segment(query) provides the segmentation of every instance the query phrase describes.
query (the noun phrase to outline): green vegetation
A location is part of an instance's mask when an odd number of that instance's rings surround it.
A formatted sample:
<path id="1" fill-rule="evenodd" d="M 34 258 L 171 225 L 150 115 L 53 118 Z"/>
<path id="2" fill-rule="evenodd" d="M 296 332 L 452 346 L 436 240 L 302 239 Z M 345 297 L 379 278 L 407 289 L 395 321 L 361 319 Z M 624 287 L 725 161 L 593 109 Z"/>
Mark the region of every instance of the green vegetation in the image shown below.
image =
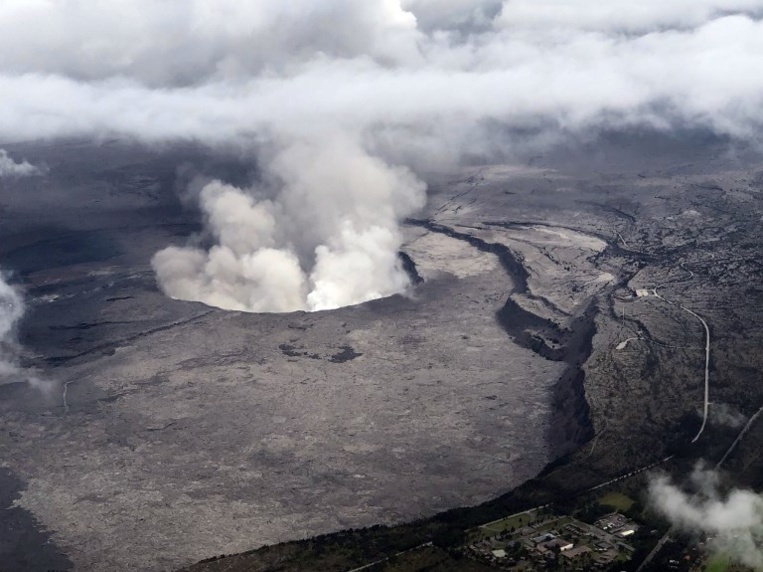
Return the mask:
<path id="1" fill-rule="evenodd" d="M 481 526 L 477 529 L 471 532 L 469 538 L 471 539 L 487 538 L 502 533 L 513 532 L 529 524 L 538 518 L 536 510 L 529 512 L 516 514 L 498 521 Z"/>
<path id="2" fill-rule="evenodd" d="M 613 491 L 608 493 L 599 499 L 598 502 L 601 505 L 610 507 L 614 510 L 625 512 L 629 511 L 635 503 L 634 500 L 622 493 Z"/>
<path id="3" fill-rule="evenodd" d="M 262 548 L 243 554 L 208 560 L 190 567 L 188 572 L 343 572 L 374 563 L 363 572 L 449 572 L 459 570 L 478 572 L 496 567 L 526 572 L 545 568 L 545 554 L 541 565 L 533 539 L 548 531 L 578 547 L 587 546 L 592 550 L 572 557 L 551 546 L 550 570 L 588 570 L 596 561 L 604 572 L 634 571 L 667 530 L 669 524 L 640 501 L 649 475 L 641 473 L 615 482 L 602 489 L 590 490 L 591 484 L 603 478 L 601 474 L 585 473 L 577 459 L 564 464 L 552 467 L 539 477 L 498 498 L 478 506 L 451 510 L 426 519 L 392 527 L 376 526 L 360 530 L 353 530 Z M 663 547 L 647 569 L 651 572 L 667 570 L 671 558 L 697 572 L 742 572 L 745 568 L 739 568 L 722 557 L 710 558 L 688 538 L 676 538 Z M 616 511 L 640 525 L 639 531 L 625 539 L 610 539 L 611 548 L 597 546 L 586 533 L 589 525 Z M 760 478 L 760 463 L 746 471 L 736 465 L 736 457 L 758 459 L 757 442 L 751 440 L 740 445 L 727 464 L 752 481 Z M 679 455 L 662 465 L 663 470 L 683 476 L 692 470 L 696 459 L 689 455 Z M 702 450 L 704 458 L 718 458 L 719 450 Z M 505 557 L 496 557 L 492 550 L 505 550 Z M 620 549 L 621 541 L 633 549 Z M 749 436 L 756 436 L 754 427 Z"/>
<path id="4" fill-rule="evenodd" d="M 574 465 L 563 465 L 503 496 L 478 506 L 451 510 L 426 519 L 392 527 L 380 526 L 341 532 L 263 548 L 240 554 L 208 559 L 185 570 L 195 572 L 295 572 L 299 571 L 342 572 L 375 562 L 366 572 L 422 570 L 448 572 L 452 570 L 481 571 L 490 565 L 486 562 L 465 557 L 460 548 L 502 535 L 506 539 L 495 543 L 513 554 L 516 549 L 508 546 L 510 539 L 524 527 L 535 526 L 534 535 L 562 528 L 576 519 L 581 511 L 599 516 L 614 512 L 612 506 L 599 503 L 604 500 L 631 504 L 629 512 L 638 520 L 641 507 L 629 496 L 643 484 L 641 475 L 617 483 L 618 493 L 605 494 L 601 490 L 595 495 L 585 492 L 595 477 L 574 469 Z M 628 540 L 639 554 L 648 552 L 658 536 L 641 538 L 641 533 Z M 618 570 L 625 569 L 622 556 L 618 555 L 612 565 L 622 565 Z M 530 562 L 526 561 L 516 569 L 529 569 Z M 528 507 L 541 505 L 545 507 L 528 511 Z M 581 556 L 580 564 L 590 556 Z"/>
<path id="5" fill-rule="evenodd" d="M 572 570 L 588 570 L 595 566 L 601 570 L 622 569 L 630 560 L 634 550 L 629 541 L 617 536 L 618 530 L 628 527 L 638 527 L 640 523 L 633 523 L 621 514 L 614 514 L 610 511 L 605 528 L 590 525 L 566 515 L 552 514 L 545 509 L 522 515 L 530 520 L 526 526 L 510 531 L 495 531 L 493 535 L 479 539 L 467 545 L 452 549 L 451 552 L 460 552 L 463 556 L 489 566 L 518 571 L 553 570 L 559 571 Z M 483 533 L 490 527 L 505 522 L 501 521 L 480 528 Z M 520 514 L 504 519 L 510 522 Z"/>
<path id="6" fill-rule="evenodd" d="M 461 555 L 438 547 L 429 546 L 407 553 L 403 556 L 392 558 L 378 567 L 374 572 L 416 572 L 424 570 L 435 570 L 439 572 L 487 572 L 494 569 L 487 565 L 465 558 Z"/>
<path id="7" fill-rule="evenodd" d="M 714 555 L 707 563 L 706 568 L 706 572 L 726 572 L 729 567 L 729 560 L 726 556 L 722 555 Z"/>

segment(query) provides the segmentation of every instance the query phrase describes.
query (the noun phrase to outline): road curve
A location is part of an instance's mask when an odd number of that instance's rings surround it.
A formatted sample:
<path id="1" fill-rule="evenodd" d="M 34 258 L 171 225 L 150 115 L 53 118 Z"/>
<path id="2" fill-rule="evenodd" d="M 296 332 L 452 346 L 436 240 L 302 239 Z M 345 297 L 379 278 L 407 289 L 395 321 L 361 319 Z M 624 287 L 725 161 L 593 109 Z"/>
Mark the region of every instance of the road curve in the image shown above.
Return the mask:
<path id="1" fill-rule="evenodd" d="M 696 442 L 699 438 L 704 430 L 707 422 L 709 409 L 709 378 L 710 350 L 711 336 L 709 327 L 706 321 L 700 316 L 693 311 L 683 306 L 679 306 L 685 311 L 697 318 L 702 324 L 705 330 L 705 336 L 706 340 L 705 349 L 704 387 L 703 422 L 697 434 L 692 441 L 692 443 Z"/>
<path id="2" fill-rule="evenodd" d="M 706 321 L 696 313 L 682 305 L 679 305 L 666 299 L 659 294 L 655 287 L 652 291 L 654 296 L 667 303 L 673 305 L 677 305 L 683 310 L 698 319 L 703 325 L 705 332 L 705 355 L 704 378 L 704 390 L 703 419 L 702 424 L 698 432 L 691 442 L 693 443 L 697 441 L 705 429 L 707 422 L 709 410 L 709 376 L 710 354 L 711 335 L 709 327 Z"/>

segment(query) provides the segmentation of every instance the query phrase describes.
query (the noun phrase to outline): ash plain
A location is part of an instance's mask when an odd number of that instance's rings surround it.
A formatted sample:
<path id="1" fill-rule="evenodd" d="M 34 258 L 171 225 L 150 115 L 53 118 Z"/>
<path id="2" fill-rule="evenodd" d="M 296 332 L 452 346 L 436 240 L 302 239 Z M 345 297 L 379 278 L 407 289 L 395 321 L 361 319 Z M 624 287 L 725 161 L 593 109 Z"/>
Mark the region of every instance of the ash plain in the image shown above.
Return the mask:
<path id="1" fill-rule="evenodd" d="M 148 261 L 154 252 L 199 230 L 199 214 L 181 204 L 175 192 L 179 165 L 195 161 L 234 180 L 247 174 L 236 161 L 213 160 L 194 147 L 155 151 L 116 142 L 18 145 L 7 149 L 48 166 L 47 176 L 2 183 L 0 265 L 12 269 L 31 306 L 21 330 L 25 366 L 37 370 L 55 385 L 45 396 L 20 383 L 0 387 L 0 454 L 4 475 L 16 483 L 2 527 L 16 531 L 18 542 L 0 545 L 10 569 L 46 568 L 171 570 L 215 554 L 238 552 L 269 543 L 382 522 L 400 522 L 495 496 L 538 474 L 545 465 L 577 450 L 594 474 L 614 474 L 629 463 L 663 454 L 670 441 L 665 434 L 695 430 L 702 396 L 697 373 L 701 328 L 653 298 L 635 298 L 635 289 L 659 287 L 666 298 L 680 299 L 711 322 L 718 344 L 714 358 L 714 399 L 739 409 L 761 400 L 759 355 L 760 289 L 761 167 L 757 160 L 718 140 L 615 134 L 610 138 L 503 166 L 478 166 L 453 173 L 431 173 L 427 208 L 405 226 L 405 252 L 423 281 L 409 294 L 328 312 L 262 315 L 227 312 L 164 297 L 158 290 Z M 623 352 L 613 349 L 627 337 L 637 337 Z"/>

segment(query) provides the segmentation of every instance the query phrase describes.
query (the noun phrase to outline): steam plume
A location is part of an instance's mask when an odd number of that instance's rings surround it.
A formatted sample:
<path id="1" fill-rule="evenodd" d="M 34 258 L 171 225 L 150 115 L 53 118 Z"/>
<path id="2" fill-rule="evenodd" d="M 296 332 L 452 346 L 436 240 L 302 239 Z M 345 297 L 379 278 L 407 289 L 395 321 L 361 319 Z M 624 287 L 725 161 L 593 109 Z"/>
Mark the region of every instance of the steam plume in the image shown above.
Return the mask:
<path id="1" fill-rule="evenodd" d="M 312 141 L 293 142 L 274 156 L 265 169 L 278 191 L 276 200 L 257 198 L 266 195 L 266 189 L 239 189 L 214 180 L 202 189 L 200 199 L 209 229 L 217 244 L 207 251 L 192 247 L 164 249 L 153 258 L 153 265 L 166 292 L 173 297 L 200 301 L 222 308 L 257 312 L 264 311 L 322 310 L 358 303 L 402 291 L 409 282 L 396 255 L 402 241 L 397 225 L 399 220 L 422 206 L 424 186 L 406 169 L 392 167 L 364 153 L 357 144 L 343 137 L 335 137 L 318 145 Z"/>
<path id="2" fill-rule="evenodd" d="M 22 177 L 36 175 L 42 173 L 39 169 L 26 161 L 25 160 L 19 163 L 13 160 L 4 149 L 0 149 L 0 178 L 5 177 Z"/>
<path id="3" fill-rule="evenodd" d="M 24 382 L 44 396 L 49 398 L 57 384 L 51 379 L 40 377 L 32 369 L 20 367 L 18 362 L 19 348 L 16 337 L 16 331 L 18 323 L 24 315 L 25 309 L 23 298 L 17 289 L 9 284 L 4 274 L 0 270 L 0 385 L 11 383 Z"/>
<path id="4" fill-rule="evenodd" d="M 24 381 L 41 388 L 47 388 L 46 384 L 28 372 L 24 372 L 19 368 L 17 360 L 16 326 L 24 314 L 25 308 L 22 297 L 16 289 L 8 283 L 5 275 L 0 268 L 0 385 L 11 382 Z M 0 178 L 14 178 L 38 175 L 42 173 L 40 169 L 26 161 L 18 162 L 14 161 L 4 149 L 0 149 Z"/>
<path id="5" fill-rule="evenodd" d="M 740 563 L 758 569 L 763 569 L 763 497 L 753 491 L 735 489 L 724 495 L 720 492 L 719 475 L 698 465 L 691 476 L 690 483 L 697 493 L 689 494 L 674 484 L 665 475 L 652 480 L 649 491 L 653 506 L 674 525 L 687 532 L 709 534 L 712 548 Z"/>
<path id="6" fill-rule="evenodd" d="M 211 146 L 234 145 L 257 152 L 264 176 L 255 188 L 235 188 L 214 182 L 201 198 L 213 245 L 207 249 L 191 246 L 164 250 L 153 260 L 161 285 L 169 295 L 252 311 L 330 308 L 404 290 L 406 281 L 396 262 L 400 220 L 422 204 L 423 186 L 411 173 L 425 165 L 452 165 L 466 156 L 493 156 L 526 144 L 520 137 L 496 137 L 494 133 L 575 134 L 638 126 L 669 130 L 676 127 L 699 127 L 732 137 L 759 141 L 762 125 L 763 75 L 754 73 L 763 57 L 763 0 L 608 0 L 316 0 L 297 2 L 274 0 L 140 0 L 104 2 L 4 0 L 0 5 L 0 140 L 11 142 L 25 139 L 122 134 L 149 143 L 193 139 Z"/>
<path id="7" fill-rule="evenodd" d="M 8 284 L 4 276 L 0 272 L 0 384 L 15 381 L 19 374 L 19 370 L 16 363 L 16 354 L 15 331 L 16 325 L 23 315 L 24 311 L 23 301 L 17 290 Z"/>

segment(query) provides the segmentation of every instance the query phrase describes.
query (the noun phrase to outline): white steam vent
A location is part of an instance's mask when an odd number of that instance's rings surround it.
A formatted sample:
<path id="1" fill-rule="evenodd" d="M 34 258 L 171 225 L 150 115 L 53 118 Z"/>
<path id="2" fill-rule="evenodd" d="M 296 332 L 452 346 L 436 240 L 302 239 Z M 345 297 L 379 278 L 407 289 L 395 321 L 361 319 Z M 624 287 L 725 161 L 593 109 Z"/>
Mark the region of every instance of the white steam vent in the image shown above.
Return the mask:
<path id="1" fill-rule="evenodd" d="M 7 378 L 16 374 L 18 370 L 15 361 L 15 356 L 13 352 L 14 341 L 14 331 L 17 323 L 24 314 L 24 308 L 23 301 L 17 290 L 6 282 L 2 273 L 0 271 L 0 385 Z"/>
<path id="2" fill-rule="evenodd" d="M 400 220 L 423 206 L 425 186 L 406 169 L 389 165 L 365 153 L 359 145 L 346 137 L 337 136 L 315 142 L 302 139 L 284 146 L 265 166 L 266 175 L 277 189 L 276 199 L 263 199 L 263 189 L 242 189 L 213 180 L 201 190 L 200 201 L 208 231 L 215 243 L 209 250 L 192 246 L 167 248 L 154 255 L 153 263 L 160 285 L 166 294 L 177 299 L 197 301 L 225 309 L 259 312 L 317 311 L 360 303 L 404 291 L 410 283 L 397 255 L 402 241 L 398 225 Z"/>

